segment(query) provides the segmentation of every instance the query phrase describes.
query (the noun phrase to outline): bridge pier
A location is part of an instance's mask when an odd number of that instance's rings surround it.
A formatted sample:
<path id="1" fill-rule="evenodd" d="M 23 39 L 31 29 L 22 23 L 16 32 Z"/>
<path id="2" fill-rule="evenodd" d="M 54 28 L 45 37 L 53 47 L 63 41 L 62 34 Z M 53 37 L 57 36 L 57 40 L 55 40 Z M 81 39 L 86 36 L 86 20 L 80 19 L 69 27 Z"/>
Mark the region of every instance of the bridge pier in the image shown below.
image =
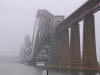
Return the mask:
<path id="1" fill-rule="evenodd" d="M 64 30 L 60 33 L 61 34 L 61 37 L 60 37 L 61 40 L 60 41 L 59 43 L 60 43 L 60 46 L 59 46 L 61 48 L 60 50 L 61 52 L 60 52 L 60 56 L 61 58 L 60 58 L 61 60 L 60 60 L 60 64 L 59 65 L 61 65 L 63 67 L 67 66 L 68 63 L 68 59 L 69 59 L 69 30 L 67 29 Z M 61 47 L 60 46 L 61 46 Z"/>
<path id="2" fill-rule="evenodd" d="M 83 48 L 82 61 L 82 68 L 86 68 L 91 69 L 98 68 L 98 66 L 96 54 L 96 49 L 95 36 L 95 28 L 94 19 L 94 15 L 89 15 L 85 17 L 84 22 L 84 27 L 83 31 L 84 29 L 83 33 L 84 31 L 83 36 Z"/>
<path id="3" fill-rule="evenodd" d="M 71 26 L 71 34 L 70 39 L 71 37 L 70 42 L 70 54 L 69 59 L 70 57 L 69 62 L 69 66 L 68 64 L 69 68 L 79 68 L 80 66 L 81 59 L 80 48 L 80 36 L 79 25 L 80 24 L 76 23 L 75 24 Z"/>
<path id="4" fill-rule="evenodd" d="M 51 54 L 51 61 L 50 65 L 53 67 L 61 68 L 61 67 L 65 68 L 67 66 L 68 60 L 68 56 L 69 52 L 68 54 L 69 48 L 69 30 L 67 29 L 65 30 L 61 31 L 63 32 L 57 33 L 55 31 L 55 33 L 52 39 L 53 39 L 52 42 L 51 46 L 52 44 L 51 48 L 52 47 L 51 51 L 52 49 Z"/>

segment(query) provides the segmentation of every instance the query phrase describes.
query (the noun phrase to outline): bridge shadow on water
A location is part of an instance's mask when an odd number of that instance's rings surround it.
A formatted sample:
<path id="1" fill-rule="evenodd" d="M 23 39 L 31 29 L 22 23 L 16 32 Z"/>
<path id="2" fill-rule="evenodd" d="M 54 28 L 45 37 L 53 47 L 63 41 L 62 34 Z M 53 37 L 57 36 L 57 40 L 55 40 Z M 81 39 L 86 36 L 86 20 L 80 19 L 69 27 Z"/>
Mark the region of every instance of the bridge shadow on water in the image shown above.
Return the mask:
<path id="1" fill-rule="evenodd" d="M 100 75 L 100 72 L 99 71 L 89 70 L 70 70 L 62 69 L 64 70 L 56 69 L 49 69 L 48 71 L 48 75 Z"/>
<path id="2" fill-rule="evenodd" d="M 79 75 L 83 74 L 81 75 L 100 75 L 99 72 L 95 71 L 83 71 L 79 72 L 82 74 Z"/>

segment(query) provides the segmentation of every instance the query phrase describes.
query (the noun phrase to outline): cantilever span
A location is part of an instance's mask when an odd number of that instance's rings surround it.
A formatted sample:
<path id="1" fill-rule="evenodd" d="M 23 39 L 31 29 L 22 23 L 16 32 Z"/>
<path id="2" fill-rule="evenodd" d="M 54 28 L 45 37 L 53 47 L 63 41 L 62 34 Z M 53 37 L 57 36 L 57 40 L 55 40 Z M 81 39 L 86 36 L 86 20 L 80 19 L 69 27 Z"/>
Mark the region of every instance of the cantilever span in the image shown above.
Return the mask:
<path id="1" fill-rule="evenodd" d="M 45 10 L 39 10 L 37 14 L 35 26 L 35 31 L 33 35 L 33 45 L 32 58 L 36 58 L 41 61 L 42 59 L 46 59 L 45 60 L 47 64 L 45 65 L 48 67 L 65 68 L 86 69 L 94 69 L 98 70 L 99 69 L 99 65 L 97 61 L 96 49 L 95 32 L 95 22 L 94 18 L 95 16 L 93 14 L 100 10 L 100 0 L 89 0 L 84 4 L 68 17 L 69 18 L 64 19 L 64 16 L 57 16 L 53 15 L 47 11 Z M 83 48 L 82 57 L 81 59 L 80 46 L 80 34 L 79 23 L 82 19 L 84 21 L 83 30 Z M 70 28 L 71 30 L 68 29 Z M 71 34 L 68 33 L 70 32 Z M 70 35 L 70 39 L 69 37 Z"/>

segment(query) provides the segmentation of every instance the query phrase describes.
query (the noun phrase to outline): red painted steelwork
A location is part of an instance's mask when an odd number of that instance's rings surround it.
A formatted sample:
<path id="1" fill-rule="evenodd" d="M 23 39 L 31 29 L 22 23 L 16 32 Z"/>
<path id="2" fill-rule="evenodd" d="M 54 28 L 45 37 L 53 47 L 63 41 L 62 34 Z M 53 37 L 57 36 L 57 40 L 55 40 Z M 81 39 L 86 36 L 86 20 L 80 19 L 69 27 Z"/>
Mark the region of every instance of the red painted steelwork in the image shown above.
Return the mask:
<path id="1" fill-rule="evenodd" d="M 90 14 L 94 14 L 96 12 L 100 10 L 100 0 L 90 0 L 88 1 L 84 4 L 72 14 L 61 23 L 56 29 L 57 32 L 59 32 L 64 29 L 67 28 L 68 28 L 73 24 L 82 20 L 83 19 L 85 19 L 83 18 Z"/>

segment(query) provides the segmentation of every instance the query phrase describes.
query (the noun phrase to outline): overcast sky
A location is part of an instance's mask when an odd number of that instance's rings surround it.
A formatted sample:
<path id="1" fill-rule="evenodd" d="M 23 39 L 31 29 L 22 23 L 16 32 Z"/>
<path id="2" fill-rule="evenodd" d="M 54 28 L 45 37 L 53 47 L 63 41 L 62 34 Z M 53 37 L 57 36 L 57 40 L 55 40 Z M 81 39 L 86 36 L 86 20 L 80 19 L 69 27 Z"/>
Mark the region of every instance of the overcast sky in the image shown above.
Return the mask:
<path id="1" fill-rule="evenodd" d="M 27 33 L 28 34 L 32 37 L 33 30 L 34 24 L 35 19 L 37 10 L 40 9 L 46 9 L 52 13 L 52 14 L 57 15 L 65 15 L 66 17 L 74 11 L 85 2 L 88 0 L 0 0 L 0 55 L 17 55 L 19 52 L 20 48 L 23 43 L 24 37 Z M 100 15 L 99 13 L 96 13 L 96 29 L 97 37 L 96 35 L 97 41 L 97 49 L 98 53 L 100 49 L 99 45 L 100 43 L 99 37 L 100 39 L 99 31 L 100 33 L 99 27 L 100 29 L 99 16 L 100 18 L 99 14 Z M 99 54 L 98 57 L 100 57 Z"/>

